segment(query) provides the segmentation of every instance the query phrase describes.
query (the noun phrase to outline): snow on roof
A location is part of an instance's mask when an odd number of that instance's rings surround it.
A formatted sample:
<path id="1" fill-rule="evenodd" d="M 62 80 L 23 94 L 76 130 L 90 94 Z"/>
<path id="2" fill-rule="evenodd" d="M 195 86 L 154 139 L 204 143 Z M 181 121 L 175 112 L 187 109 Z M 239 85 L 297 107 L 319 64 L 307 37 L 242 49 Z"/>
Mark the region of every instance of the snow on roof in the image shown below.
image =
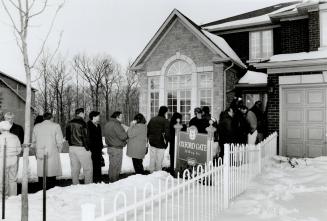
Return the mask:
<path id="1" fill-rule="evenodd" d="M 241 84 L 267 84 L 267 74 L 260 72 L 250 71 L 248 70 L 244 76 L 240 79 L 238 83 Z"/>
<path id="2" fill-rule="evenodd" d="M 296 6 L 300 4 L 295 4 L 293 5 L 292 5 L 278 9 L 272 12 L 262 15 L 245 19 L 242 19 L 224 23 L 206 27 L 206 28 L 210 29 L 214 29 L 227 28 L 228 26 L 228 29 L 234 27 L 246 25 L 265 24 L 270 24 L 271 22 L 270 15 L 292 10 L 296 10 Z"/>
<path id="3" fill-rule="evenodd" d="M 202 29 L 202 32 L 220 49 L 229 57 L 234 61 L 236 62 L 243 67 L 247 67 L 246 66 L 241 60 L 231 47 L 229 45 L 222 37 L 212 34 L 211 33 L 207 31 Z"/>
<path id="4" fill-rule="evenodd" d="M 275 55 L 270 58 L 269 62 L 275 62 L 292 61 L 307 60 L 316 59 L 320 59 L 327 58 L 327 50 L 320 50 L 322 51 L 317 51 L 305 52 L 289 54 L 281 54 Z"/>

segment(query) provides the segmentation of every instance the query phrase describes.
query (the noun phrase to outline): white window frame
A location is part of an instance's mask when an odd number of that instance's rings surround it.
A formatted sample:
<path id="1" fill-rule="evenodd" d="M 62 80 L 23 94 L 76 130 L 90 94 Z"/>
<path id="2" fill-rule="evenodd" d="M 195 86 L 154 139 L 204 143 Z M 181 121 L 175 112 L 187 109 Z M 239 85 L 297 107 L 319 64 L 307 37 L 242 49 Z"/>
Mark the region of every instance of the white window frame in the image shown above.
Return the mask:
<path id="1" fill-rule="evenodd" d="M 261 60 L 270 58 L 274 53 L 273 36 L 273 30 L 271 29 L 264 29 L 266 30 L 255 31 L 249 32 L 249 59 L 250 61 L 257 60 Z M 270 46 L 271 48 L 271 55 L 265 56 L 267 55 L 263 56 L 265 53 L 263 49 L 263 32 L 266 32 L 269 31 L 271 36 Z M 255 57 L 253 56 L 252 43 L 252 36 L 256 33 L 260 33 L 259 42 L 260 40 L 260 52 L 259 56 Z"/>
<path id="2" fill-rule="evenodd" d="M 202 107 L 201 102 L 201 90 L 206 89 L 210 89 L 211 91 L 210 95 L 211 97 L 211 103 L 209 107 L 211 112 L 213 109 L 213 72 L 209 71 L 211 72 L 203 72 L 197 73 L 197 77 L 198 79 L 196 80 L 200 81 L 200 75 L 206 74 L 210 74 L 211 75 L 212 81 L 204 87 L 201 86 L 201 82 L 198 83 L 198 106 L 201 107 Z"/>
<path id="3" fill-rule="evenodd" d="M 152 115 L 151 98 L 151 93 L 158 93 L 159 98 L 158 99 L 158 110 L 160 106 L 160 76 L 151 76 L 149 77 L 148 78 L 148 110 L 149 116 L 148 114 L 149 119 L 152 118 L 152 117 L 157 115 L 157 113 L 153 113 L 153 115 Z M 151 80 L 153 79 L 157 79 L 158 83 L 158 88 L 152 89 L 151 88 Z"/>

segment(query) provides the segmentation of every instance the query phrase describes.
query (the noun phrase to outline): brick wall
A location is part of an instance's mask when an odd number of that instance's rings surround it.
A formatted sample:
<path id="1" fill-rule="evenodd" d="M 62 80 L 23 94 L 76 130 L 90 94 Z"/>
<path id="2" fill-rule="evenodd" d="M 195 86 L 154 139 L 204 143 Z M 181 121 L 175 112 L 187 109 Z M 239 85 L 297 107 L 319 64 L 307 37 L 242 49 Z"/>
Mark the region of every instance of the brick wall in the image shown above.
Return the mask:
<path id="1" fill-rule="evenodd" d="M 139 76 L 139 82 L 141 86 L 139 89 L 140 92 L 139 97 L 139 112 L 143 114 L 145 116 L 147 116 L 148 112 L 148 106 L 147 108 L 148 100 L 148 80 L 147 76 L 145 72 L 141 72 Z"/>
<path id="2" fill-rule="evenodd" d="M 213 52 L 208 49 L 195 35 L 191 32 L 177 19 L 176 23 L 172 27 L 160 42 L 151 54 L 149 59 L 145 63 L 147 72 L 152 71 L 160 71 L 163 65 L 167 59 L 175 55 L 177 52 L 188 57 L 198 66 L 212 66 L 212 60 L 214 56 Z"/>
<path id="3" fill-rule="evenodd" d="M 309 50 L 309 36 L 308 19 L 300 19 L 302 20 L 289 21 L 285 21 L 280 23 L 281 27 L 274 31 L 274 37 L 276 36 L 277 39 L 279 39 L 279 49 L 275 49 L 280 53 L 284 54 L 289 53 L 308 52 Z"/>
<path id="4" fill-rule="evenodd" d="M 320 31 L 319 16 L 319 12 L 315 11 L 314 12 L 310 12 L 308 13 L 309 15 L 309 47 L 310 51 L 317 51 L 320 46 Z"/>

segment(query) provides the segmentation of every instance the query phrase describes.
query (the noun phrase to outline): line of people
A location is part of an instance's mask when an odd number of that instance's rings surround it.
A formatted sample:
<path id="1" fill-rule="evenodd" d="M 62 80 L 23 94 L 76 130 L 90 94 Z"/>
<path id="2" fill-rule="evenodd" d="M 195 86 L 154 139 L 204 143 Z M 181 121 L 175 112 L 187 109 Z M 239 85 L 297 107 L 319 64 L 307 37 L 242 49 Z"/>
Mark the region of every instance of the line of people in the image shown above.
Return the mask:
<path id="1" fill-rule="evenodd" d="M 102 137 L 104 136 L 110 163 L 109 168 L 109 182 L 114 182 L 118 180 L 121 171 L 123 155 L 123 147 L 127 145 L 127 154 L 132 160 L 136 174 L 147 174 L 143 166 L 143 160 L 146 154 L 150 151 L 150 159 L 149 172 L 161 170 L 165 151 L 170 142 L 170 172 L 174 175 L 175 130 L 174 126 L 178 119 L 182 122 L 182 114 L 174 112 L 169 122 L 167 114 L 169 109 L 165 106 L 160 106 L 157 116 L 151 118 L 148 125 L 144 116 L 140 113 L 135 116 L 129 127 L 122 124 L 123 118 L 122 112 L 116 111 L 112 114 L 110 120 L 105 124 L 103 134 L 100 124 L 100 113 L 96 111 L 89 112 L 89 121 L 85 123 L 85 112 L 83 108 L 76 109 L 74 118 L 67 125 L 65 139 L 63 135 L 60 125 L 53 122 L 53 117 L 51 113 L 46 113 L 36 119 L 32 134 L 32 148 L 34 148 L 37 161 L 37 171 L 39 186 L 43 186 L 43 158 L 47 156 L 48 168 L 46 172 L 48 189 L 56 186 L 56 177 L 61 176 L 62 172 L 60 157 L 60 153 L 67 142 L 70 160 L 72 183 L 79 185 L 80 169 L 83 168 L 84 184 L 102 182 L 101 167 L 105 165 L 102 151 L 104 147 Z M 206 129 L 211 119 L 216 130 L 213 141 L 221 148 L 217 149 L 217 157 L 223 157 L 224 151 L 223 145 L 227 143 L 254 144 L 260 142 L 265 134 L 265 119 L 262 111 L 262 102 L 258 100 L 250 110 L 244 106 L 241 99 L 235 98 L 229 107 L 221 113 L 218 121 L 211 116 L 209 107 L 195 108 L 193 117 L 188 125 L 197 127 L 199 133 L 207 133 Z M 23 141 L 24 132 L 21 126 L 13 123 L 14 117 L 13 113 L 7 113 L 4 120 L 0 124 L 1 133 L 0 138 L 0 146 L 2 151 L 5 142 L 7 146 L 7 176 L 9 195 L 15 195 L 17 191 L 17 157 L 21 152 L 21 145 Z M 182 131 L 186 131 L 187 125 L 183 125 Z"/>

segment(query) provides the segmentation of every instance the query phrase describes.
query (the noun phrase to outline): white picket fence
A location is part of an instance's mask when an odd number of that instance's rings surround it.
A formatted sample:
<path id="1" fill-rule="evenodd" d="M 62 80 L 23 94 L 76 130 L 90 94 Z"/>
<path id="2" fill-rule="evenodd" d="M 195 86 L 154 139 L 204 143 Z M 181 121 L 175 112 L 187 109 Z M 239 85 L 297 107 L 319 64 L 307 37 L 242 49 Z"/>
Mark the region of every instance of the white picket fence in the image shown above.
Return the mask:
<path id="1" fill-rule="evenodd" d="M 126 200 L 132 198 L 124 192 L 118 192 L 113 200 L 113 208 L 108 214 L 104 215 L 104 199 L 101 203 L 100 216 L 95 218 L 96 205 L 90 204 L 82 205 L 82 221 L 94 221 L 125 220 L 138 220 L 149 221 L 162 220 L 166 221 L 171 220 L 216 220 L 219 213 L 228 207 L 230 202 L 247 189 L 249 184 L 253 178 L 260 174 L 263 167 L 269 161 L 272 156 L 276 155 L 277 143 L 277 133 L 273 133 L 263 141 L 256 145 L 225 145 L 224 164 L 220 158 L 217 162 L 210 162 L 203 166 L 200 165 L 192 171 L 185 170 L 181 178 L 174 179 L 171 175 L 164 181 L 159 181 L 158 186 L 149 183 L 144 185 L 143 191 L 139 191 L 135 188 L 132 200 Z"/>

